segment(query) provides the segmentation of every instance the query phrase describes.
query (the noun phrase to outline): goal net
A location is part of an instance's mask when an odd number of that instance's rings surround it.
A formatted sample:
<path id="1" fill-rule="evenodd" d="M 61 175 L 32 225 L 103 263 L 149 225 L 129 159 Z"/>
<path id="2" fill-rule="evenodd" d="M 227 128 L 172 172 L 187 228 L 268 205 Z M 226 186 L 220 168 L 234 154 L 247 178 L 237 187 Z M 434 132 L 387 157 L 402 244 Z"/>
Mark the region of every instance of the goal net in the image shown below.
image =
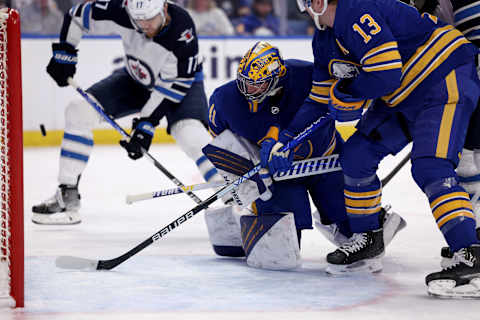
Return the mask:
<path id="1" fill-rule="evenodd" d="M 23 161 L 21 76 L 20 31 L 20 21 L 18 11 L 4 7 L 0 12 L 0 307 L 8 306 L 17 307 L 23 307 L 24 301 L 24 246 L 23 241 L 24 237 L 23 230 Z"/>

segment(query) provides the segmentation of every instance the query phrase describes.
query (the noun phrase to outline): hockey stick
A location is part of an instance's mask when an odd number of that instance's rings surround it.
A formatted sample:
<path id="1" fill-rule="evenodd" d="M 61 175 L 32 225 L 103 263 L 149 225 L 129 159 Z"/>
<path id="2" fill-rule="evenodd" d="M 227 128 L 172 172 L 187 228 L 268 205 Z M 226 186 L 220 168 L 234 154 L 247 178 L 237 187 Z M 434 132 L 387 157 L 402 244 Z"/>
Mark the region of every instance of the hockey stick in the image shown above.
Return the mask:
<path id="1" fill-rule="evenodd" d="M 282 172 L 278 172 L 273 175 L 273 180 L 278 181 L 292 179 L 336 171 L 340 171 L 341 169 L 338 159 L 338 153 L 330 156 L 307 159 L 307 160 L 294 161 L 290 169 Z M 126 196 L 126 203 L 131 204 L 135 202 L 173 195 L 185 192 L 186 191 L 193 191 L 226 186 L 226 182 L 215 182 L 213 183 L 206 183 L 190 185 L 189 186 L 173 188 L 150 192 Z"/>
<path id="2" fill-rule="evenodd" d="M 102 107 L 87 94 L 72 78 L 68 78 L 67 80 L 70 86 L 72 86 L 109 124 L 125 138 L 129 140 L 131 137 L 124 129 L 117 124 L 113 117 L 105 113 Z M 141 147 L 142 154 L 146 156 L 155 166 L 158 169 L 169 179 L 178 187 L 186 187 L 179 180 L 157 161 L 148 151 Z M 187 195 L 191 198 L 198 204 L 202 202 L 202 200 L 190 191 L 186 191 Z"/>
<path id="3" fill-rule="evenodd" d="M 183 223 L 191 218 L 217 200 L 260 171 L 260 165 L 257 165 L 241 177 L 221 189 L 205 200 L 200 203 L 192 209 L 176 219 L 168 225 L 164 227 L 135 247 L 118 257 L 107 260 L 97 260 L 68 256 L 61 256 L 56 259 L 56 266 L 60 268 L 69 269 L 92 270 L 109 270 L 114 268 L 163 237 Z M 282 151 L 289 150 L 299 145 L 302 141 L 324 123 L 325 117 L 321 117 L 313 123 L 279 150 Z"/>
<path id="4" fill-rule="evenodd" d="M 381 180 L 381 183 L 383 187 L 387 185 L 392 178 L 397 174 L 410 159 L 412 151 L 410 151 L 392 170 L 390 173 Z"/>

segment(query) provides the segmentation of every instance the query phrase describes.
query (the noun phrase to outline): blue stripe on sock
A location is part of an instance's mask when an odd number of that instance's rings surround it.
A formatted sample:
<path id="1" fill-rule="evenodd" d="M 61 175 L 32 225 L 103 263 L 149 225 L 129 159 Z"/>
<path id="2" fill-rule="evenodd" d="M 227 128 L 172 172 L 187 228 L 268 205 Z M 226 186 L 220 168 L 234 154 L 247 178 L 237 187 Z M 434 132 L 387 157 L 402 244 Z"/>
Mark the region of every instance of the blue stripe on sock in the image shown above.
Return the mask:
<path id="1" fill-rule="evenodd" d="M 207 158 L 204 154 L 203 156 L 202 156 L 196 160 L 196 165 L 199 166 L 208 159 Z"/>
<path id="2" fill-rule="evenodd" d="M 87 162 L 89 158 L 89 156 L 88 156 L 73 152 L 63 149 L 61 151 L 61 157 L 65 157 L 74 159 L 82 161 Z"/>
<path id="3" fill-rule="evenodd" d="M 480 174 L 476 175 L 467 177 L 459 176 L 459 182 L 467 183 L 468 182 L 480 182 Z"/>
<path id="4" fill-rule="evenodd" d="M 70 133 L 64 133 L 64 139 L 70 140 L 76 142 L 89 146 L 93 146 L 94 144 L 93 140 L 81 136 L 69 134 Z"/>
<path id="5" fill-rule="evenodd" d="M 216 168 L 214 168 L 210 169 L 204 176 L 204 178 L 207 182 L 208 181 L 216 174 L 217 174 L 217 172 Z"/>

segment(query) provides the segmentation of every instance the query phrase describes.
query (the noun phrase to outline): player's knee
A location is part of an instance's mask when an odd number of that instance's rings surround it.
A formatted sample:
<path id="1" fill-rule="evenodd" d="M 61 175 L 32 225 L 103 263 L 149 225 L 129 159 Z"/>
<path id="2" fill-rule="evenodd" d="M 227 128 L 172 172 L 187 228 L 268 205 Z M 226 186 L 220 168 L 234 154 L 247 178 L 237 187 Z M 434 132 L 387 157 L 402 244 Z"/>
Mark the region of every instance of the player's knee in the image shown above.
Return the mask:
<path id="1" fill-rule="evenodd" d="M 100 122 L 99 116 L 95 110 L 84 100 L 74 100 L 70 102 L 65 111 L 65 129 L 87 130 L 91 130 L 94 126 Z"/>
<path id="2" fill-rule="evenodd" d="M 211 137 L 201 121 L 194 119 L 183 119 L 174 123 L 171 127 L 170 133 L 180 147 L 191 159 L 196 160 L 203 155 L 201 149 L 211 141 Z"/>
<path id="3" fill-rule="evenodd" d="M 266 214 L 258 216 L 248 215 L 242 216 L 240 219 L 243 247 L 247 257 L 247 264 L 251 267 L 274 270 L 286 270 L 296 268 L 300 263 L 300 259 L 299 246 L 293 213 L 276 213 L 274 214 Z"/>
<path id="4" fill-rule="evenodd" d="M 425 188 L 433 183 L 437 181 L 441 181 L 447 178 L 455 178 L 456 176 L 453 163 L 446 159 L 428 157 L 412 159 L 412 166 L 411 170 L 413 178 L 419 187 L 425 192 Z"/>

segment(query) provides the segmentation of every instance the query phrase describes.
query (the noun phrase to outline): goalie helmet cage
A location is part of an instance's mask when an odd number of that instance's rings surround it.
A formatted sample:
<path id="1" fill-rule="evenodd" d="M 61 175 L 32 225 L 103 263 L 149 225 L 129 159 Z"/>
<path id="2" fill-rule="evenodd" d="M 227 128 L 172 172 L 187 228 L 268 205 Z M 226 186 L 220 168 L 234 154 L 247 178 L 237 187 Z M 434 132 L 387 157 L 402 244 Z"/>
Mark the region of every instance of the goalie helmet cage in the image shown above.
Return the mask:
<path id="1" fill-rule="evenodd" d="M 2 8 L 0 12 L 0 155 L 0 306 L 24 307 L 24 241 L 23 218 L 23 140 L 21 76 L 20 22 L 18 11 L 8 8 Z"/>

